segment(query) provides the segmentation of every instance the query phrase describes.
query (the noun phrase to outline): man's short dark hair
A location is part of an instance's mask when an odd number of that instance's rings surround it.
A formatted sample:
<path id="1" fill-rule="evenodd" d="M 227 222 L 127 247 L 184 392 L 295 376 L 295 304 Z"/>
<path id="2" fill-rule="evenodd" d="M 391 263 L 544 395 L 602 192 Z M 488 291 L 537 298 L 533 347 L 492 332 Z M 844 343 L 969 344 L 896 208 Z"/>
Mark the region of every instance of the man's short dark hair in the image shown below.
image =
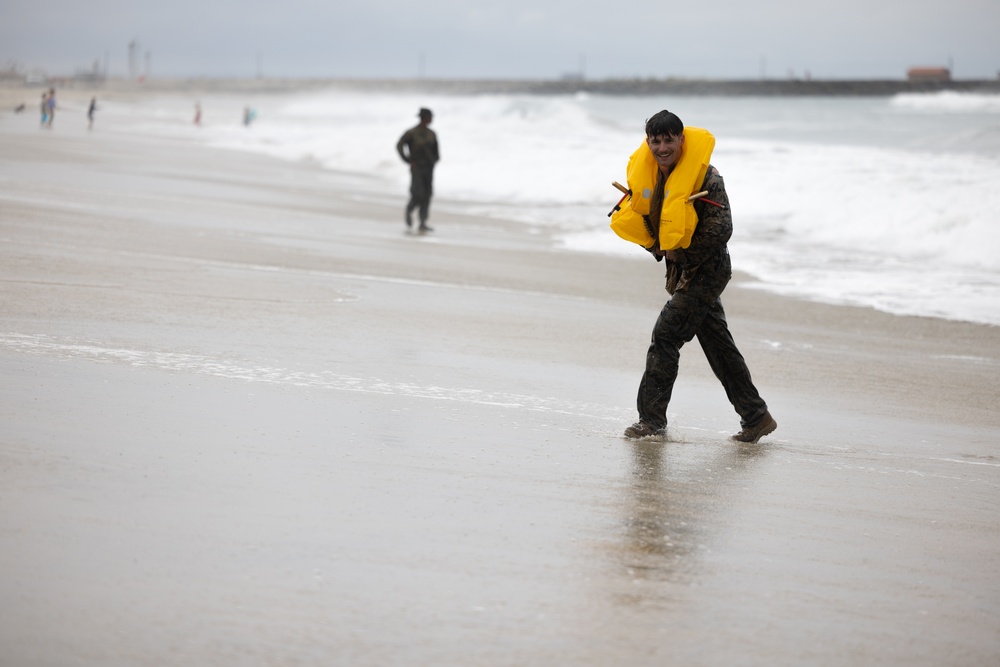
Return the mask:
<path id="1" fill-rule="evenodd" d="M 676 115 L 666 110 L 662 110 L 648 119 L 646 123 L 645 130 L 647 137 L 654 137 L 661 136 L 676 137 L 683 134 L 684 126 L 680 118 Z"/>

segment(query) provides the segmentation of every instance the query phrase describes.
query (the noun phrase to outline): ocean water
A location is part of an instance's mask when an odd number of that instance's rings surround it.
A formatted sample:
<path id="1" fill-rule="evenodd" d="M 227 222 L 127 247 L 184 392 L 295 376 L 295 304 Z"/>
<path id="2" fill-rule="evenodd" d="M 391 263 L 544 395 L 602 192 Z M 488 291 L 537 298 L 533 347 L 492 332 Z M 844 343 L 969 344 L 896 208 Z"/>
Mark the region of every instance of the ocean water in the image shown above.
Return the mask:
<path id="1" fill-rule="evenodd" d="M 142 132 L 182 136 L 224 148 L 262 153 L 290 160 L 312 160 L 329 169 L 370 175 L 371 191 L 363 195 L 406 195 L 409 173 L 394 151 L 397 138 L 413 124 L 419 106 L 432 107 L 443 156 L 435 175 L 435 209 L 459 210 L 518 221 L 556 231 L 558 248 L 570 252 L 625 254 L 647 259 L 645 252 L 618 238 L 609 230 L 607 213 L 619 198 L 610 181 L 625 182 L 626 159 L 642 140 L 645 119 L 660 109 L 671 109 L 689 125 L 708 128 L 718 139 L 712 162 L 724 176 L 733 209 L 735 231 L 730 246 L 734 267 L 755 277 L 752 287 L 819 301 L 872 307 L 886 312 L 1000 325 L 1000 95 L 942 93 L 852 98 L 766 97 L 644 97 L 512 95 L 415 95 L 329 91 L 239 98 L 221 95 L 203 100 L 204 126 L 192 128 L 193 107 L 162 98 L 131 109 Z M 256 122 L 245 128 L 240 122 L 244 104 L 257 110 Z"/>

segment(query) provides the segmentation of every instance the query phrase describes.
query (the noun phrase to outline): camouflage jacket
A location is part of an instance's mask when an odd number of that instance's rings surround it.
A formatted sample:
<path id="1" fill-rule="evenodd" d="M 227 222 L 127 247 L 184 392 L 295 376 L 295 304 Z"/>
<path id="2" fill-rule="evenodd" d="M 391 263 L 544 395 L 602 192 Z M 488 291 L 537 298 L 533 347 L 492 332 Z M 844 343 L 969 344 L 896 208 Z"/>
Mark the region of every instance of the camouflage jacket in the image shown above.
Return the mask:
<path id="1" fill-rule="evenodd" d="M 705 198 L 722 206 L 718 206 L 699 200 L 695 201 L 694 206 L 698 216 L 698 223 L 688 248 L 662 252 L 656 243 L 650 250 L 659 262 L 662 256 L 666 256 L 667 288 L 670 293 L 685 289 L 697 272 L 700 266 L 722 254 L 728 254 L 727 245 L 733 231 L 731 210 L 723 179 L 715 167 L 710 165 L 700 191 L 707 191 Z"/>
<path id="2" fill-rule="evenodd" d="M 728 197 L 722 176 L 711 164 L 700 191 L 708 191 L 705 198 L 721 205 L 717 206 L 696 199 L 694 205 L 699 221 L 688 248 L 673 251 L 675 260 L 684 269 L 695 267 L 714 257 L 718 253 L 725 250 L 733 231 L 732 218 Z"/>
<path id="3" fill-rule="evenodd" d="M 405 132 L 397 143 L 397 150 L 401 158 L 406 162 L 411 165 L 411 169 L 431 169 L 440 158 L 436 135 L 434 131 L 425 126 L 417 125 Z"/>

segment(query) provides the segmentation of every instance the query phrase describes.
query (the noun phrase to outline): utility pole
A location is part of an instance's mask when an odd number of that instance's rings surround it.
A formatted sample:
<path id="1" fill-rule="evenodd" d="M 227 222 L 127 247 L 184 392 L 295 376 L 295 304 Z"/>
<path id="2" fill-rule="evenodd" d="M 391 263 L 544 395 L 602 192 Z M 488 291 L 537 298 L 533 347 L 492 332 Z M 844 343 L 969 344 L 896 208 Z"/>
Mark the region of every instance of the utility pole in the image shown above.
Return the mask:
<path id="1" fill-rule="evenodd" d="M 136 54 L 138 46 L 137 42 L 133 39 L 128 45 L 128 65 L 129 79 L 133 81 L 136 77 Z"/>

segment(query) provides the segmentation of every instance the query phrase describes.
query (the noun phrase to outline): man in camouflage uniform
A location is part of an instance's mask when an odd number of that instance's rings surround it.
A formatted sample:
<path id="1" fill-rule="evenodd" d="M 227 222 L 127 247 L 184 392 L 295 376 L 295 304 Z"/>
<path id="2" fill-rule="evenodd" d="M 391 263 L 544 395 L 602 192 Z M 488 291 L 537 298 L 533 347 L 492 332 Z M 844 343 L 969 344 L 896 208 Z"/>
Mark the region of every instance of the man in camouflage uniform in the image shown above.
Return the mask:
<path id="1" fill-rule="evenodd" d="M 720 297 L 731 277 L 731 265 L 727 244 L 732 232 L 732 218 L 722 176 L 710 165 L 701 189 L 709 194 L 694 203 L 698 223 L 688 248 L 662 251 L 656 241 L 649 250 L 658 261 L 665 260 L 668 292 L 672 295 L 656 321 L 647 355 L 646 366 L 638 391 L 637 404 L 640 420 L 625 430 L 626 437 L 635 438 L 666 434 L 666 412 L 677 375 L 680 348 L 696 335 L 714 373 L 723 384 L 728 398 L 741 418 L 742 430 L 732 437 L 738 442 L 754 442 L 778 428 L 752 381 L 748 368 L 729 331 Z M 658 181 L 651 202 L 651 210 L 645 221 L 652 238 L 657 239 L 666 179 L 682 156 L 684 125 L 677 116 L 662 110 L 648 120 L 646 126 L 647 142 L 659 167 Z"/>
<path id="2" fill-rule="evenodd" d="M 410 165 L 411 174 L 410 199 L 406 208 L 405 222 L 408 228 L 412 227 L 412 211 L 418 208 L 419 232 L 433 231 L 427 224 L 430 201 L 433 191 L 432 183 L 434 166 L 440 159 L 436 133 L 428 127 L 433 119 L 432 112 L 426 108 L 421 108 L 418 114 L 420 120 L 419 124 L 405 132 L 397 143 L 397 150 L 402 160 Z"/>

